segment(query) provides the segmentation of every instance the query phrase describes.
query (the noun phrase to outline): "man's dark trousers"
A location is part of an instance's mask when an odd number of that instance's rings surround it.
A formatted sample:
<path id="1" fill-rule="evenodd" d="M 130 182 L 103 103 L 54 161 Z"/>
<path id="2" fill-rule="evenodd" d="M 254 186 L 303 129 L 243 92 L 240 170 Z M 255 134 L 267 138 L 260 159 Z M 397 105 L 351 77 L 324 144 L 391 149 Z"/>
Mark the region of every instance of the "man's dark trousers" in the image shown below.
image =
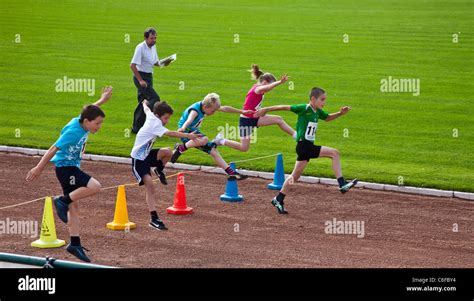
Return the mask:
<path id="1" fill-rule="evenodd" d="M 146 119 L 146 116 L 142 106 L 142 102 L 145 98 L 148 101 L 150 109 L 152 110 L 155 103 L 160 101 L 160 97 L 156 92 L 153 87 L 153 77 L 152 73 L 139 72 L 142 78 L 147 84 L 146 88 L 141 87 L 138 80 L 134 75 L 133 79 L 134 83 L 137 89 L 137 95 L 138 103 L 134 113 L 134 117 L 132 129 L 132 132 L 137 133 L 138 131 L 143 125 Z"/>

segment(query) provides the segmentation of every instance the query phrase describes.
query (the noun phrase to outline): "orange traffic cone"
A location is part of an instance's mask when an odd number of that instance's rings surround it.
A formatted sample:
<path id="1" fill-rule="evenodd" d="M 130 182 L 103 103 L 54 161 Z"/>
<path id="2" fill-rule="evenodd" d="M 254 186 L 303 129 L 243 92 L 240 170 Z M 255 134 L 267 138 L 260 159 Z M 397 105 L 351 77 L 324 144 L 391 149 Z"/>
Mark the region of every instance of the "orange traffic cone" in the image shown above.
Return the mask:
<path id="1" fill-rule="evenodd" d="M 129 221 L 126 200 L 126 196 L 125 189 L 124 185 L 120 185 L 118 188 L 114 218 L 112 222 L 107 223 L 106 228 L 113 230 L 123 230 L 128 229 L 128 230 L 136 228 L 136 224 Z"/>
<path id="2" fill-rule="evenodd" d="M 175 195 L 174 202 L 173 206 L 167 208 L 167 213 L 180 215 L 189 214 L 193 213 L 193 208 L 189 207 L 187 207 L 186 200 L 185 186 L 184 179 L 184 174 L 180 173 L 179 172 L 178 176 Z"/>

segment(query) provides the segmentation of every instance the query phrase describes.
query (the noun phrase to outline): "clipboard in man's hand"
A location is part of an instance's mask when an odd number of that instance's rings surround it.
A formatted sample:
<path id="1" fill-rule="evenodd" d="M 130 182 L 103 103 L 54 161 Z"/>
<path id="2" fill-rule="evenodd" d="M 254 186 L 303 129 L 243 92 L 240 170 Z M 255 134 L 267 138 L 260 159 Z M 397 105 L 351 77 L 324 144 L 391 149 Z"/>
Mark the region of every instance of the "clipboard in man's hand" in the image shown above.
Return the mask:
<path id="1" fill-rule="evenodd" d="M 160 67 L 167 66 L 172 62 L 176 60 L 176 54 L 174 54 L 172 55 L 167 57 L 159 61 L 159 63 Z"/>

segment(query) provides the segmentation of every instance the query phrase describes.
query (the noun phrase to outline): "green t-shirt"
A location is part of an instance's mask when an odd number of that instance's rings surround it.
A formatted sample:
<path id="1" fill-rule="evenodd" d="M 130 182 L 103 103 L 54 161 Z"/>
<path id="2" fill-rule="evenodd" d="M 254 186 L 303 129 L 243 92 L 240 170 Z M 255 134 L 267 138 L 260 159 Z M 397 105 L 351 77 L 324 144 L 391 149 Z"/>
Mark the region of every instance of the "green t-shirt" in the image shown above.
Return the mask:
<path id="1" fill-rule="evenodd" d="M 325 120 L 328 116 L 328 113 L 320 109 L 315 110 L 308 104 L 301 104 L 297 105 L 291 105 L 291 111 L 297 114 L 298 118 L 296 126 L 297 134 L 296 141 L 305 140 L 315 143 L 314 142 L 319 119 Z"/>

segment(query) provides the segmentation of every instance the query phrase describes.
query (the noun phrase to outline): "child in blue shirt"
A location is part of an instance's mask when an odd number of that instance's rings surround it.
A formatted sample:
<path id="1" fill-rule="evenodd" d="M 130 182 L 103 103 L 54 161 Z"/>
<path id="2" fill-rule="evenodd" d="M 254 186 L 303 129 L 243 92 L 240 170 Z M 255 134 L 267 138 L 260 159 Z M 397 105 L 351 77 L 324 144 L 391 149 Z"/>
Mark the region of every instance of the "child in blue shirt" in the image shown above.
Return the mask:
<path id="1" fill-rule="evenodd" d="M 235 170 L 225 161 L 217 150 L 217 145 L 216 140 L 222 139 L 219 134 L 215 139 L 211 140 L 200 131 L 200 127 L 205 117 L 212 115 L 217 111 L 229 113 L 252 114 L 256 112 L 249 110 L 242 110 L 227 106 L 221 106 L 220 98 L 218 94 L 214 93 L 210 93 L 205 96 L 203 100 L 190 105 L 183 113 L 178 123 L 178 132 L 189 133 L 194 133 L 201 134 L 202 137 L 192 140 L 185 138 L 181 138 L 182 144 L 178 144 L 176 145 L 170 161 L 174 164 L 181 155 L 190 148 L 196 148 L 210 155 L 216 164 L 218 166 L 224 170 L 230 180 L 243 180 L 248 177 Z"/>
<path id="2" fill-rule="evenodd" d="M 78 211 L 78 201 L 98 193 L 101 189 L 101 184 L 96 180 L 80 169 L 81 158 L 84 151 L 89 133 L 95 134 L 101 127 L 106 114 L 99 107 L 108 101 L 112 95 L 112 87 L 108 86 L 104 88 L 100 99 L 93 104 L 84 106 L 80 116 L 72 119 L 61 131 L 60 136 L 57 140 L 48 150 L 37 165 L 28 172 L 26 180 L 31 181 L 39 176 L 44 169 L 48 162 L 54 162 L 56 175 L 63 189 L 63 195 L 53 198 L 53 202 L 58 216 L 64 223 L 68 224 L 71 238 L 70 243 L 67 247 L 67 251 L 81 260 L 86 262 L 90 262 L 89 258 L 85 253 L 81 245 L 79 234 L 80 225 Z"/>

